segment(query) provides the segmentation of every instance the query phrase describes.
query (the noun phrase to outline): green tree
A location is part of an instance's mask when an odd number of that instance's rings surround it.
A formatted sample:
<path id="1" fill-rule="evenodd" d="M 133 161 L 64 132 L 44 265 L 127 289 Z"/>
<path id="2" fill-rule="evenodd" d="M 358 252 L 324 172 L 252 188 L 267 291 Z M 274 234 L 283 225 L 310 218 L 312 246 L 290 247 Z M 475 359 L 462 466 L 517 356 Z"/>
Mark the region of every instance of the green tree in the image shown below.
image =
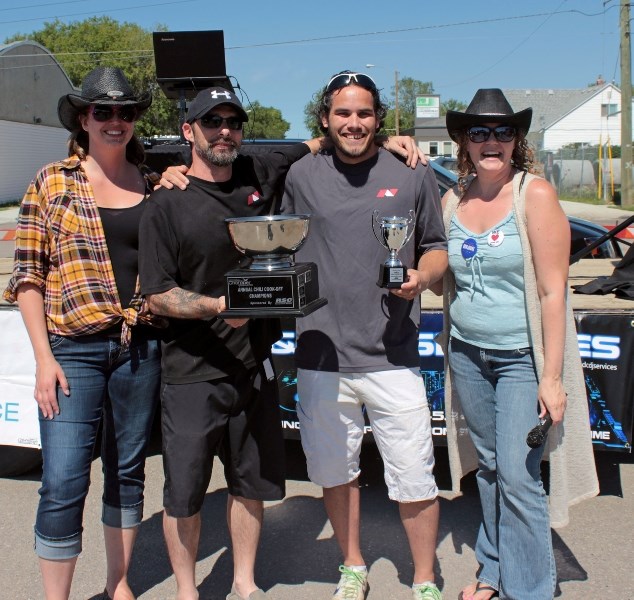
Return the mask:
<path id="1" fill-rule="evenodd" d="M 280 110 L 273 107 L 266 107 L 261 105 L 258 101 L 254 101 L 247 109 L 248 111 L 249 120 L 244 129 L 246 136 L 259 139 L 284 139 L 286 134 L 290 127 L 290 123 L 282 118 L 282 114 Z"/>
<path id="2" fill-rule="evenodd" d="M 316 117 L 315 112 L 317 105 L 317 99 L 324 89 L 320 88 L 313 96 L 313 98 L 304 106 L 304 124 L 310 134 L 310 136 L 314 138 L 323 135 Z"/>
<path id="3" fill-rule="evenodd" d="M 401 132 L 414 127 L 416 108 L 416 96 L 434 94 L 433 82 L 425 82 L 409 77 L 401 77 L 398 82 L 399 128 Z M 396 103 L 395 86 L 392 86 L 391 93 L 391 97 L 387 104 L 389 108 L 384 127 L 389 134 L 395 130 L 395 109 Z"/>
<path id="4" fill-rule="evenodd" d="M 445 102 L 441 102 L 441 115 L 446 115 L 447 111 L 450 110 L 456 111 L 460 111 L 464 112 L 467 107 L 466 103 L 459 101 L 455 99 L 450 99 Z"/>
<path id="5" fill-rule="evenodd" d="M 89 71 L 100 65 L 119 67 L 124 71 L 133 88 L 139 91 L 150 90 L 153 96 L 153 104 L 137 126 L 137 133 L 142 136 L 178 133 L 178 110 L 175 102 L 166 98 L 156 82 L 151 32 L 131 23 L 120 23 L 109 17 L 90 17 L 82 22 L 63 23 L 58 20 L 47 22 L 41 30 L 26 34 L 17 34 L 5 42 L 28 39 L 38 42 L 53 54 L 64 69 L 75 86 L 79 87 L 82 80 Z M 165 26 L 159 26 L 158 30 L 166 30 Z"/>

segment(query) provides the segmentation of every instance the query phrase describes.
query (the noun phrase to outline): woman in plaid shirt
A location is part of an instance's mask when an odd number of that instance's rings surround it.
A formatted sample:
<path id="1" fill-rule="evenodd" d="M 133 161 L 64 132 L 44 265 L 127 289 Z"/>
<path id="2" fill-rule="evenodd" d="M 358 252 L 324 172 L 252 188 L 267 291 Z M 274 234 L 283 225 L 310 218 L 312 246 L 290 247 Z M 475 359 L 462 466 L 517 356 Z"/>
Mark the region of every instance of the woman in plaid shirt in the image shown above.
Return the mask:
<path id="1" fill-rule="evenodd" d="M 58 116 L 70 133 L 68 159 L 47 165 L 37 173 L 21 204 L 16 240 L 14 273 L 3 297 L 18 302 L 37 359 L 35 397 L 38 404 L 43 460 L 42 483 L 35 527 L 35 549 L 39 558 L 46 600 L 68 599 L 77 558 L 82 548 L 82 521 L 84 504 L 90 481 L 90 468 L 99 427 L 102 422 L 101 450 L 104 478 L 102 518 L 108 569 L 103 599 L 127 600 L 135 598 L 127 583 L 127 572 L 137 528 L 142 519 L 145 461 L 147 445 L 157 402 L 160 373 L 159 334 L 139 294 L 137 260 L 138 224 L 151 189 L 150 174 L 143 165 L 143 148 L 134 135 L 134 125 L 151 103 L 151 94 L 135 94 L 120 69 L 100 67 L 90 72 L 83 81 L 81 94 L 68 94 L 59 99 Z"/>

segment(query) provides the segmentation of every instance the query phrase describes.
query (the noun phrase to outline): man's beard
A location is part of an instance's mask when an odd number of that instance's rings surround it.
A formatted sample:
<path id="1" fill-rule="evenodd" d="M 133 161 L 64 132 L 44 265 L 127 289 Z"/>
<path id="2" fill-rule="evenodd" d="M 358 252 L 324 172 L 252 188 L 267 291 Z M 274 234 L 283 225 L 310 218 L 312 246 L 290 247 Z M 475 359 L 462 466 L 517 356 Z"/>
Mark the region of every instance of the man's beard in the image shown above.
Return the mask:
<path id="1" fill-rule="evenodd" d="M 344 156 L 352 159 L 369 157 L 374 152 L 372 152 L 374 144 L 374 135 L 370 134 L 365 140 L 364 144 L 360 146 L 352 145 L 348 146 L 346 143 L 346 137 L 339 135 L 329 135 L 331 141 L 336 149 Z"/>
<path id="2" fill-rule="evenodd" d="M 200 143 L 197 136 L 194 137 L 194 147 L 197 154 L 202 160 L 210 166 L 223 167 L 230 166 L 236 159 L 238 155 L 238 149 L 232 140 L 222 140 L 235 146 L 229 150 L 214 150 L 211 142 L 208 142 L 204 148 Z"/>

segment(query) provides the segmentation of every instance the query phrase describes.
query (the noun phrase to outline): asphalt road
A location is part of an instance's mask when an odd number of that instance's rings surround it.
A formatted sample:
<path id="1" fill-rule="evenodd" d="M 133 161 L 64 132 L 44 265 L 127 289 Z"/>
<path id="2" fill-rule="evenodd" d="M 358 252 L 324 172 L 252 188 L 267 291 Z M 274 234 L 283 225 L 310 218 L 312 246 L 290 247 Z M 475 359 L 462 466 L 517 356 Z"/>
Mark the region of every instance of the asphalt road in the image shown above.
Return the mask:
<path id="1" fill-rule="evenodd" d="M 559 579 L 559 599 L 634 600 L 634 580 L 632 569 L 634 494 L 634 463 L 631 455 L 598 453 L 601 495 L 572 508 L 570 525 L 553 533 Z M 314 600 L 330 598 L 338 577 L 339 554 L 321 502 L 321 489 L 306 481 L 302 451 L 297 441 L 287 443 L 289 481 L 286 500 L 267 504 L 256 578 L 272 600 Z M 412 567 L 396 505 L 387 499 L 379 459 L 373 447 L 367 447 L 362 458 L 362 538 L 370 573 L 370 600 L 409 600 Z M 40 473 L 36 471 L 25 477 L 0 480 L 2 531 L 0 553 L 0 597 L 4 600 L 31 600 L 42 597 L 37 562 L 33 549 L 32 531 Z M 452 499 L 442 497 L 436 571 L 445 599 L 456 599 L 461 588 L 472 578 L 476 568 L 473 548 L 477 530 L 479 507 L 473 476 L 467 477 L 465 495 Z M 175 584 L 163 542 L 161 526 L 161 496 L 162 474 L 160 456 L 149 458 L 145 513 L 129 574 L 132 587 L 140 600 L 161 600 L 175 598 Z M 201 600 L 223 600 L 230 589 L 232 569 L 225 515 L 226 491 L 220 469 L 216 468 L 203 508 L 203 529 L 197 572 Z M 100 522 L 101 473 L 99 460 L 93 462 L 92 487 L 85 510 L 84 552 L 79 559 L 71 596 L 72 600 L 97 600 L 105 582 L 105 563 Z M 448 485 L 446 451 L 437 448 L 437 479 L 442 488 Z"/>

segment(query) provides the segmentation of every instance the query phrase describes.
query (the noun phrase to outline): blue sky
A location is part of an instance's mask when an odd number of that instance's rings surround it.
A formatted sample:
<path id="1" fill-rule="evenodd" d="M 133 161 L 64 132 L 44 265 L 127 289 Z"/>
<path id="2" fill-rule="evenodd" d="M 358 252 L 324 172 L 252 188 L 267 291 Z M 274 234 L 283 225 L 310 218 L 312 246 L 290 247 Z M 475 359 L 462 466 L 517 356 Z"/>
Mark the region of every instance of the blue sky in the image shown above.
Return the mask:
<path id="1" fill-rule="evenodd" d="M 389 97 L 396 74 L 432 82 L 442 101 L 452 98 L 468 103 L 478 87 L 571 89 L 585 87 L 600 75 L 607 81 L 619 81 L 619 0 L 458 0 L 433 2 L 422 0 L 387 1 L 367 0 L 361 2 L 284 0 L 220 2 L 209 0 L 57 0 L 22 0 L 20 8 L 0 8 L 0 41 L 13 34 L 34 32 L 57 17 L 64 22 L 81 21 L 93 15 L 107 15 L 119 21 L 133 22 L 152 32 L 160 23 L 172 31 L 223 29 L 225 41 L 227 72 L 236 78 L 251 100 L 279 108 L 291 127 L 286 137 L 306 138 L 303 109 L 310 96 L 334 74 L 343 69 L 368 72 Z"/>

